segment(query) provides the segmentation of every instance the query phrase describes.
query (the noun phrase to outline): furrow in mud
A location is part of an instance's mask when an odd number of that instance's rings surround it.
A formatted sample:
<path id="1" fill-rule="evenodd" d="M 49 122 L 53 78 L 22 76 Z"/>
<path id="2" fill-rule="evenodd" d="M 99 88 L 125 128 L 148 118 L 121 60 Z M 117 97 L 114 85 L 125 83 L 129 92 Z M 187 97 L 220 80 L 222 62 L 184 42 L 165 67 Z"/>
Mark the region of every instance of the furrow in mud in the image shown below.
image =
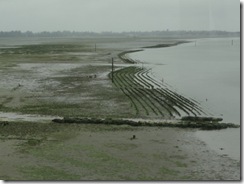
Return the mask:
<path id="1" fill-rule="evenodd" d="M 131 102 L 132 106 L 135 110 L 135 115 L 143 116 L 156 117 L 172 118 L 176 116 L 180 117 L 183 115 L 194 116 L 205 115 L 205 112 L 193 101 L 184 97 L 169 89 L 167 85 L 159 82 L 150 76 L 150 69 L 146 69 L 133 66 L 128 67 L 117 70 L 113 73 L 113 81 L 114 85 L 118 88 L 128 97 Z M 110 72 L 109 76 L 111 79 L 112 75 Z"/>

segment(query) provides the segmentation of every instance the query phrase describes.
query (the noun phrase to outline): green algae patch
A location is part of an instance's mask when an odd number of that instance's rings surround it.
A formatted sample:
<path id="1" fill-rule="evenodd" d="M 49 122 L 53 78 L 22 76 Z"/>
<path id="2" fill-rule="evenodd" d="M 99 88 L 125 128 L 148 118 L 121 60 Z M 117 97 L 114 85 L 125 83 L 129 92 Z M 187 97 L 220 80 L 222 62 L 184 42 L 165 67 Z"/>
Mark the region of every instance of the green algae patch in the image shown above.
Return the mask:
<path id="1" fill-rule="evenodd" d="M 55 123 L 68 124 L 97 124 L 116 125 L 121 125 L 140 126 L 159 127 L 169 127 L 188 128 L 196 128 L 204 130 L 216 130 L 230 128 L 239 128 L 239 126 L 231 123 L 223 123 L 208 121 L 190 122 L 192 121 L 179 121 L 175 123 L 163 122 L 151 122 L 143 121 L 145 122 L 138 121 L 138 122 L 130 120 L 116 119 L 109 119 L 89 118 L 64 118 L 62 119 L 55 119 L 51 120 Z"/>
<path id="2" fill-rule="evenodd" d="M 27 167 L 27 166 L 25 167 L 21 167 L 20 169 L 23 174 L 24 175 L 26 180 L 43 180 L 61 180 L 65 181 L 72 180 L 79 180 L 81 179 L 79 175 L 74 174 L 69 171 L 66 171 L 56 168 L 57 167 L 43 166 L 32 167 L 34 166 Z"/>

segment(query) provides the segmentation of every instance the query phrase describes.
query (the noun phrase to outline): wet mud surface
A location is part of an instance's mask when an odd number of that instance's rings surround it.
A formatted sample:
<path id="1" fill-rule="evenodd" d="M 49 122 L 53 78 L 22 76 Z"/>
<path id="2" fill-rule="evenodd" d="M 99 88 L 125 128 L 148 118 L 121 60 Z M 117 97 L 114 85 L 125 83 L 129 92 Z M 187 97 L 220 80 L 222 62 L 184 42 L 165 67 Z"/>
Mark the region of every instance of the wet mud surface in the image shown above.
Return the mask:
<path id="1" fill-rule="evenodd" d="M 5 122 L 0 124 L 0 179 L 9 180 L 202 180 L 240 180 L 240 162 L 232 159 L 225 155 L 218 154 L 210 149 L 201 141 L 196 138 L 193 129 L 185 129 L 160 127 L 132 127 L 128 125 L 99 125 L 77 124 L 59 124 L 51 123 L 52 117 L 81 117 L 143 119 L 171 119 L 179 113 L 185 112 L 192 115 L 202 112 L 201 106 L 195 102 L 186 100 L 150 78 L 149 71 L 128 66 L 118 55 L 128 49 L 140 49 L 147 46 L 165 43 L 174 45 L 175 41 L 165 40 L 154 38 L 146 39 L 134 38 L 106 39 L 102 38 L 97 40 L 69 38 L 60 40 L 55 39 L 43 40 L 3 40 L 0 50 L 0 121 Z M 111 80 L 109 74 L 111 70 L 111 57 L 114 57 L 115 71 L 115 85 Z M 137 85 L 137 88 L 130 88 L 131 85 Z M 157 84 L 164 88 L 157 89 Z M 164 103 L 168 98 L 168 106 Z M 93 49 L 96 42 L 96 51 Z"/>
<path id="2" fill-rule="evenodd" d="M 0 133 L 1 137 L 0 141 L 1 151 L 0 163 L 1 179 L 10 180 L 151 180 L 226 180 L 240 180 L 240 163 L 231 159 L 226 155 L 220 155 L 206 147 L 205 143 L 195 138 L 193 130 L 189 129 L 144 127 L 139 128 L 125 125 L 120 126 L 108 125 L 80 125 L 74 124 L 70 125 L 62 124 L 44 123 L 37 126 L 36 123 L 12 123 L 1 128 Z"/>

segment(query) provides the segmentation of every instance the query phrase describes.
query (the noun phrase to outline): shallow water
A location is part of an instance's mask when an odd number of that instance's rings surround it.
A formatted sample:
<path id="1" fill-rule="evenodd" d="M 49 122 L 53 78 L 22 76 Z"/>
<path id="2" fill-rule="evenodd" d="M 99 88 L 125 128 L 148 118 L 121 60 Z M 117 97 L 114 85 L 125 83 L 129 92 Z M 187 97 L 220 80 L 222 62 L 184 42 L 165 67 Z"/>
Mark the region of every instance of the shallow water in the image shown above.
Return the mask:
<path id="1" fill-rule="evenodd" d="M 235 128 L 231 128 L 231 129 L 220 130 L 208 131 L 198 131 L 196 132 L 196 136 L 205 142 L 206 142 L 209 147 L 217 152 L 222 155 L 226 155 L 236 160 L 240 160 L 240 129 Z"/>
<path id="2" fill-rule="evenodd" d="M 157 78 L 172 86 L 175 90 L 185 96 L 190 97 L 200 102 L 203 107 L 212 114 L 219 117 L 223 117 L 223 122 L 230 122 L 238 124 L 240 123 L 240 40 L 233 37 L 234 43 L 232 46 L 232 38 L 223 38 L 221 39 L 205 39 L 197 40 L 196 45 L 195 46 L 195 41 L 191 43 L 183 44 L 177 46 L 165 48 L 147 49 L 143 52 L 131 53 L 130 57 L 144 62 L 143 66 L 145 67 L 152 68 L 153 75 Z"/>
<path id="3" fill-rule="evenodd" d="M 132 59 L 137 59 L 143 62 L 142 67 L 152 68 L 152 73 L 157 79 L 172 86 L 177 92 L 200 102 L 202 107 L 213 116 L 222 117 L 224 122 L 229 122 L 237 124 L 240 124 L 240 38 L 217 38 L 215 39 L 208 39 L 190 40 L 192 43 L 182 44 L 174 47 L 151 49 L 146 49 L 142 52 L 133 53 L 129 54 Z M 209 147 L 221 154 L 225 154 L 236 160 L 240 160 L 240 128 L 217 131 L 200 131 L 196 132 L 197 137 L 206 142 Z"/>
<path id="4" fill-rule="evenodd" d="M 61 117 L 55 116 L 47 116 L 31 114 L 23 114 L 8 112 L 0 112 L 0 121 L 20 121 L 37 122 L 51 122 L 51 120 L 56 118 L 60 118 Z"/>

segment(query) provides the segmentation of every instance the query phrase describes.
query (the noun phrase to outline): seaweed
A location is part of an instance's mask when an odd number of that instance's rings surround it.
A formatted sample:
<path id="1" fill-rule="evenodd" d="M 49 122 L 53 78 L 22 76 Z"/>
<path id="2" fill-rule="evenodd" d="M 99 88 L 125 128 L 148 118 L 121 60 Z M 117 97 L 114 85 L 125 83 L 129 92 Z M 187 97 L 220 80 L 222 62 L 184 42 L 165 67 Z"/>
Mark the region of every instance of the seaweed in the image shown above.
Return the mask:
<path id="1" fill-rule="evenodd" d="M 229 128 L 239 128 L 239 125 L 237 125 L 230 123 L 222 123 L 216 122 L 202 121 L 198 122 L 190 121 L 180 121 L 176 123 L 164 122 L 156 122 L 138 121 L 138 122 L 130 120 L 116 119 L 110 119 L 90 118 L 79 118 L 65 117 L 62 119 L 54 119 L 51 121 L 55 123 L 68 124 L 95 124 L 116 125 L 124 125 L 137 126 L 158 127 L 168 127 L 189 128 L 195 128 L 205 130 L 217 130 Z"/>

